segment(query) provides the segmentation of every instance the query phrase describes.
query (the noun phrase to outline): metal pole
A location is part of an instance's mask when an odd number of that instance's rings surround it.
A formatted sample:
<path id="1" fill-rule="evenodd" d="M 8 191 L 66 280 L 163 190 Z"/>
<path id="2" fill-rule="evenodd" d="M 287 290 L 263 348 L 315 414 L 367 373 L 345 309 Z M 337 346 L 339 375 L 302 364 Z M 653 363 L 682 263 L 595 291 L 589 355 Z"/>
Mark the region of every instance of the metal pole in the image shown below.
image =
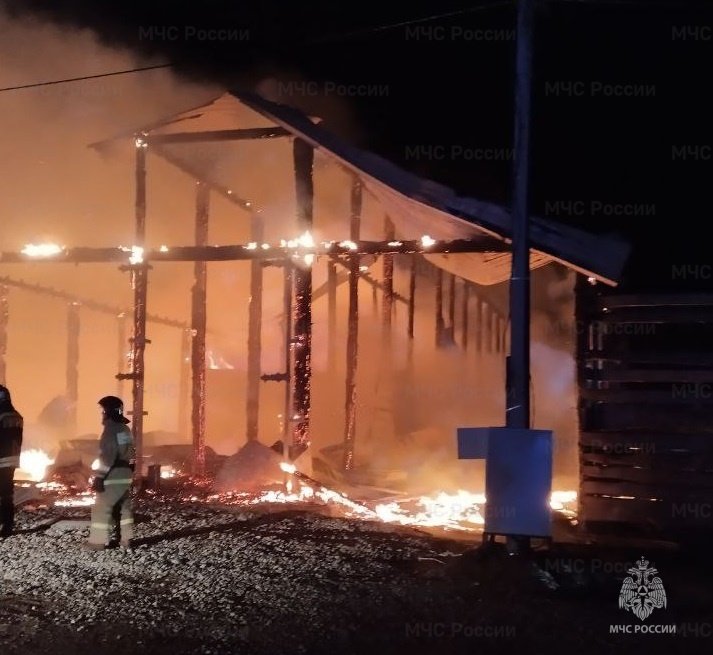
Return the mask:
<path id="1" fill-rule="evenodd" d="M 192 330 L 193 338 L 191 364 L 192 368 L 192 410 L 191 415 L 193 454 L 193 474 L 197 476 L 205 476 L 206 380 L 206 329 L 207 321 L 206 308 L 207 286 L 207 262 L 194 262 L 194 283 L 192 291 Z M 201 182 L 196 182 L 195 238 L 196 245 L 206 245 L 208 237 L 209 209 L 209 187 Z"/>
<path id="2" fill-rule="evenodd" d="M 0 286 L 0 384 L 6 385 L 6 375 L 7 371 L 6 366 L 7 344 L 7 330 L 9 318 L 9 288 L 4 284 Z"/>
<path id="3" fill-rule="evenodd" d="M 511 373 L 506 390 L 506 426 L 514 428 L 530 428 L 530 403 L 529 390 L 530 368 L 530 281 L 529 258 L 529 132 L 531 107 L 532 43 L 534 0 L 519 0 L 517 10 L 516 79 L 515 96 L 514 147 L 512 229 L 513 245 L 510 290 L 511 341 L 510 364 L 507 368 Z"/>
<path id="4" fill-rule="evenodd" d="M 132 425 L 134 434 L 136 453 L 135 477 L 140 480 L 143 473 L 143 429 L 144 407 L 144 358 L 146 343 L 146 311 L 148 276 L 148 265 L 141 263 L 132 269 L 132 282 L 134 294 L 134 325 L 132 343 L 132 396 L 133 400 L 132 417 Z M 138 137 L 135 143 L 136 147 L 135 192 L 135 245 L 143 248 L 145 239 L 146 219 L 146 143 Z"/>
<path id="5" fill-rule="evenodd" d="M 80 303 L 72 302 L 67 305 L 67 342 L 66 365 L 66 395 L 69 407 L 68 423 L 66 427 L 69 436 L 76 437 L 77 423 L 78 383 L 79 357 L 80 317 Z"/>
<path id="6" fill-rule="evenodd" d="M 358 349 L 358 315 L 359 309 L 358 288 L 360 255 L 349 255 L 349 295 L 346 361 L 346 383 L 343 469 L 347 471 L 352 469 L 354 464 L 354 449 L 356 433 L 356 381 Z M 354 242 L 359 239 L 362 205 L 362 183 L 357 177 L 352 180 L 350 211 L 350 237 Z"/>
<path id="7" fill-rule="evenodd" d="M 246 437 L 248 441 L 256 441 L 258 437 L 261 363 L 261 333 L 263 282 L 263 267 L 261 262 L 254 259 L 251 263 L 248 340 L 246 412 Z M 255 212 L 251 217 L 251 240 L 256 243 L 262 242 L 264 233 L 262 217 Z"/>
<path id="8" fill-rule="evenodd" d="M 294 326 L 294 345 L 295 349 L 293 387 L 293 435 L 292 444 L 297 454 L 310 446 L 311 378 L 311 349 L 312 327 L 311 305 L 312 287 L 312 274 L 311 265 L 300 263 L 293 270 L 295 291 Z M 312 231 L 313 213 L 313 172 L 314 150 L 309 144 L 298 138 L 293 143 L 293 155 L 295 175 L 298 230 L 303 233 Z"/>

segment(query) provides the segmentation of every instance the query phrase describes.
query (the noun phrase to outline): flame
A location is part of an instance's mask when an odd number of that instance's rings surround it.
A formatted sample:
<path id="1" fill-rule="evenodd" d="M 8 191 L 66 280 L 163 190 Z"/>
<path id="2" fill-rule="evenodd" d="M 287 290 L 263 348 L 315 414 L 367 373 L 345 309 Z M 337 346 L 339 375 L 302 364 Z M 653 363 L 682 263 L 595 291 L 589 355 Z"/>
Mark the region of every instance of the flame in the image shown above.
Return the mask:
<path id="1" fill-rule="evenodd" d="M 129 259 L 130 264 L 135 265 L 143 262 L 143 258 L 144 248 L 139 246 L 131 246 L 131 255 Z"/>
<path id="2" fill-rule="evenodd" d="M 163 479 L 167 479 L 172 478 L 177 476 L 179 472 L 172 466 L 168 465 L 168 466 L 161 466 L 160 477 Z"/>
<path id="3" fill-rule="evenodd" d="M 45 452 L 39 449 L 31 449 L 21 452 L 20 458 L 20 465 L 15 474 L 15 478 L 40 482 L 44 480 L 47 468 L 55 462 Z"/>
<path id="4" fill-rule="evenodd" d="M 295 473 L 297 469 L 295 465 L 290 463 L 285 462 L 281 462 L 280 465 L 281 470 L 287 473 Z"/>
<path id="5" fill-rule="evenodd" d="M 357 244 L 353 241 L 349 240 L 346 240 L 339 242 L 339 246 L 353 251 L 358 249 L 357 248 Z"/>
<path id="6" fill-rule="evenodd" d="M 421 243 L 423 247 L 429 247 L 435 244 L 436 242 L 433 238 L 428 235 L 423 235 L 421 238 Z"/>
<path id="7" fill-rule="evenodd" d="M 45 243 L 43 244 L 29 244 L 25 245 L 21 252 L 26 255 L 32 257 L 46 257 L 56 255 L 63 251 L 63 247 L 52 243 Z"/>
<path id="8" fill-rule="evenodd" d="M 297 239 L 297 244 L 305 248 L 315 248 L 315 243 L 314 239 L 309 231 L 308 230 Z"/>

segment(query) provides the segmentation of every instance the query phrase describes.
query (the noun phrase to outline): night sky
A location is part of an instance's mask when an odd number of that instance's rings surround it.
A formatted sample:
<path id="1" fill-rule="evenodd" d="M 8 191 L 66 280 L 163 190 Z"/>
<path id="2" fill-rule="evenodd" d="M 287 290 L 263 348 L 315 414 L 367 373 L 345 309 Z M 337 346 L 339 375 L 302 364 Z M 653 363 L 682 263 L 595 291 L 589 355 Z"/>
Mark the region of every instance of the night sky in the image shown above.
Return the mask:
<path id="1" fill-rule="evenodd" d="M 101 12 L 96 2 L 77 0 L 67 2 L 4 0 L 10 12 L 38 13 L 71 27 L 92 27 L 104 41 L 175 63 L 177 70 L 191 77 L 247 87 L 268 76 L 278 80 L 282 101 L 323 116 L 327 127 L 421 175 L 452 186 L 460 192 L 501 203 L 509 203 L 513 113 L 514 3 L 493 1 L 384 3 L 279 2 L 241 3 L 219 0 L 208 2 L 107 3 Z M 627 279 L 657 289 L 682 283 L 671 279 L 671 265 L 707 263 L 710 249 L 697 234 L 713 212 L 708 186 L 713 158 L 711 135 L 710 63 L 713 59 L 713 8 L 709 2 L 564 1 L 538 2 L 535 38 L 533 98 L 532 212 L 600 232 L 616 232 L 634 241 L 635 249 Z M 711 280 L 685 280 L 693 288 L 710 286 Z M 215 37 L 200 37 L 200 30 L 218 30 Z M 351 113 L 348 129 L 342 116 L 345 105 Z"/>

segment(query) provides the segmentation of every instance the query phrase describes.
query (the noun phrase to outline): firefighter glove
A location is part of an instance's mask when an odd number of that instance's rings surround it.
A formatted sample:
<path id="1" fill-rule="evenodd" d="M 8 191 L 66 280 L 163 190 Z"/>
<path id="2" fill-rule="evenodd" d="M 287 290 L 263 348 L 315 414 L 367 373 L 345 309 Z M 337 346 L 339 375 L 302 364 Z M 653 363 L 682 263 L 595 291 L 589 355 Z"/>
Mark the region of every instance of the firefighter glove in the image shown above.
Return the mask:
<path id="1" fill-rule="evenodd" d="M 104 478 L 99 476 L 95 476 L 92 483 L 92 491 L 97 492 L 95 493 L 100 493 L 105 491 Z"/>

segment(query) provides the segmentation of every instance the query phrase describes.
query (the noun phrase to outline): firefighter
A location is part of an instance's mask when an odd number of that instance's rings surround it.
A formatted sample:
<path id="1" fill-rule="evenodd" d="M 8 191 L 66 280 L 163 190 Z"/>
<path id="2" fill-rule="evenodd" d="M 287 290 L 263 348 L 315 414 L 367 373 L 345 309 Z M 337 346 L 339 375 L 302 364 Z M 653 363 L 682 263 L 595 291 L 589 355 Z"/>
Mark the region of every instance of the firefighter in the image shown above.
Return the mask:
<path id="1" fill-rule="evenodd" d="M 96 500 L 92 510 L 89 540 L 84 547 L 88 550 L 97 551 L 106 549 L 114 527 L 118 525 L 120 540 L 119 544 L 123 548 L 131 548 L 134 528 L 134 520 L 131 505 L 131 489 L 135 454 L 133 436 L 127 425 L 130 421 L 123 416 L 123 402 L 117 396 L 107 396 L 100 399 L 98 403 L 102 409 L 102 422 L 104 426 L 99 445 L 99 464 L 92 482 L 92 488 L 96 493 Z"/>
<path id="2" fill-rule="evenodd" d="M 19 465 L 19 461 L 23 437 L 23 418 L 14 408 L 9 390 L 4 386 L 0 385 L 0 539 L 8 537 L 12 534 L 14 523 L 14 471 Z"/>

